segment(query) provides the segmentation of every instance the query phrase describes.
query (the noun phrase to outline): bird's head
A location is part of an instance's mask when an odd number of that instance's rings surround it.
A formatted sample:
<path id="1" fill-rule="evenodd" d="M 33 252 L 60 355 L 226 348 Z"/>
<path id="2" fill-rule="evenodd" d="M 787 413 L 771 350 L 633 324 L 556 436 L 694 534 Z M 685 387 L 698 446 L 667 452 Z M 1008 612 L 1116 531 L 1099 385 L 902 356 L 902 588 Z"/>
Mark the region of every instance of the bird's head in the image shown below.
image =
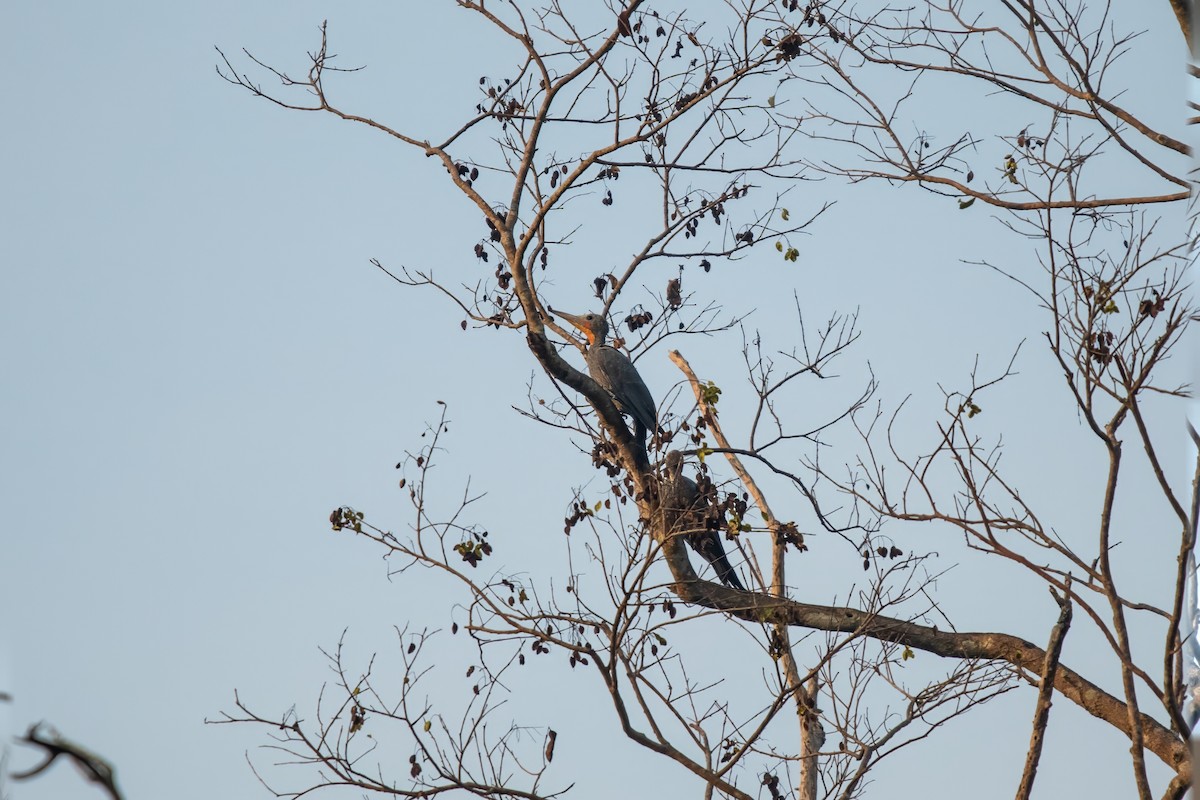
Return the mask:
<path id="1" fill-rule="evenodd" d="M 603 344 L 608 332 L 608 324 L 602 315 L 590 312 L 580 316 L 568 314 L 551 308 L 552 312 L 564 319 L 585 335 L 590 346 Z"/>

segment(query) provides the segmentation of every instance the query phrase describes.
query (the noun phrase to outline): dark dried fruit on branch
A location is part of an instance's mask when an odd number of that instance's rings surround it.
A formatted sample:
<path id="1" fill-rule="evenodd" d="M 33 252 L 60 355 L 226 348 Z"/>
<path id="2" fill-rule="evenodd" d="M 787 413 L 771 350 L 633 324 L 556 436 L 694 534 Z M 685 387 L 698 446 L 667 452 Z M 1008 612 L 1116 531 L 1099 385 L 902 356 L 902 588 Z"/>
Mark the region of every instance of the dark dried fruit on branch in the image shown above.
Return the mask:
<path id="1" fill-rule="evenodd" d="M 485 217 L 485 221 L 490 231 L 490 241 L 501 241 L 502 237 L 500 232 L 490 218 Z"/>
<path id="2" fill-rule="evenodd" d="M 631 314 L 625 318 L 625 324 L 631 332 L 635 331 L 642 327 L 651 323 L 653 318 L 651 313 L 643 310 L 639 313 Z"/>
<path id="3" fill-rule="evenodd" d="M 681 278 L 674 278 L 668 281 L 666 293 L 668 304 L 673 308 L 677 309 L 682 306 L 681 283 Z"/>
<path id="4" fill-rule="evenodd" d="M 697 93 L 686 93 L 678 98 L 674 104 L 675 110 L 679 111 L 684 109 L 688 105 L 697 97 Z"/>
<path id="5" fill-rule="evenodd" d="M 512 276 L 511 272 L 505 271 L 502 266 L 498 266 L 495 274 L 498 281 L 499 288 L 504 291 L 508 290 Z"/>
<path id="6" fill-rule="evenodd" d="M 780 780 L 776 775 L 769 773 L 764 773 L 762 779 L 762 785 L 765 786 L 770 794 L 771 800 L 784 800 L 784 796 L 779 789 Z M 793 0 L 793 11 L 795 4 L 795 0 Z"/>
<path id="7" fill-rule="evenodd" d="M 594 467 L 598 469 L 605 469 L 608 478 L 616 478 L 621 472 L 621 467 L 617 464 L 616 447 L 612 442 L 600 441 L 595 443 L 592 453 L 592 462 Z"/>
<path id="8" fill-rule="evenodd" d="M 492 551 L 491 545 L 483 539 L 487 536 L 486 532 L 479 534 L 471 532 L 467 540 L 454 546 L 453 550 L 461 555 L 463 561 L 475 568 L 484 557 L 491 555 Z"/>
<path id="9" fill-rule="evenodd" d="M 1088 340 L 1088 352 L 1091 358 L 1099 364 L 1103 366 L 1107 365 L 1111 360 L 1113 353 L 1111 347 L 1114 340 L 1114 334 L 1110 331 L 1097 332 L 1092 333 Z"/>
<path id="10" fill-rule="evenodd" d="M 768 648 L 769 655 L 774 659 L 778 659 L 784 655 L 787 651 L 786 642 L 779 630 L 777 629 L 772 631 L 769 641 Z"/>
<path id="11" fill-rule="evenodd" d="M 787 522 L 779 525 L 776 529 L 776 542 L 780 544 L 789 544 L 795 547 L 799 552 L 805 552 L 808 550 L 807 546 L 804 542 L 804 537 L 794 522 Z"/>
<path id="12" fill-rule="evenodd" d="M 776 57 L 776 62 L 785 61 L 789 61 L 801 55 L 804 38 L 801 34 L 794 32 L 780 39 L 776 46 L 779 52 Z"/>
<path id="13" fill-rule="evenodd" d="M 1165 310 L 1165 299 L 1160 294 L 1157 289 L 1153 290 L 1154 300 L 1147 298 L 1142 300 L 1139 305 L 1139 315 L 1144 317 L 1148 315 L 1153 318 Z"/>

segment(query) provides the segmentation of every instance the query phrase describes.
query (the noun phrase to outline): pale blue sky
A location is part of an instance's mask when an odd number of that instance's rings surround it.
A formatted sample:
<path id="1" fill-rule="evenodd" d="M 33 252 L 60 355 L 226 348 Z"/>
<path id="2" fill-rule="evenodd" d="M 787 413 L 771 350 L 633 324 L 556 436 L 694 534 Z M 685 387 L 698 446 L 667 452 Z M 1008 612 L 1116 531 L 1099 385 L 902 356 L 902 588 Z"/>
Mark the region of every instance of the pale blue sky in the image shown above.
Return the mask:
<path id="1" fill-rule="evenodd" d="M 301 70 L 326 17 L 337 53 L 369 70 L 336 84 L 347 105 L 431 136 L 451 129 L 454 108 L 470 108 L 477 78 L 499 61 L 450 3 L 431 4 L 419 23 L 403 3 L 224 3 L 190 5 L 144 2 L 23 4 L 8 11 L 10 68 L 0 146 L 5 154 L 0 245 L 0 365 L 8 378 L 0 398 L 0 484 L 7 520 L 0 549 L 0 687 L 17 697 L 7 716 L 13 733 L 41 718 L 114 761 L 129 798 L 265 797 L 242 753 L 263 741 L 247 731 L 201 724 L 232 704 L 233 689 L 269 714 L 310 705 L 328 672 L 317 647 L 331 647 L 346 627 L 352 652 L 387 651 L 394 623 L 446 627 L 452 602 L 422 575 L 389 581 L 377 552 L 327 528 L 328 511 L 347 502 L 387 527 L 403 527 L 406 505 L 393 468 L 446 399 L 453 421 L 443 497 L 456 496 L 468 474 L 485 497 L 476 517 L 507 541 L 506 564 L 544 576 L 559 568 L 566 545 L 559 531 L 572 488 L 594 478 L 588 462 L 562 437 L 515 414 L 535 365 L 512 334 L 459 330 L 456 311 L 432 294 L 398 288 L 368 261 L 435 269 L 451 283 L 481 274 L 470 253 L 481 222 L 444 180 L 440 166 L 370 131 L 320 116 L 281 111 L 219 80 L 214 45 Z M 844 363 L 847 381 L 820 397 L 798 396 L 797 408 L 816 417 L 856 390 L 869 361 L 892 404 L 912 392 L 913 413 L 928 415 L 941 404 L 934 380 L 961 383 L 980 351 L 985 372 L 1000 368 L 1020 340 L 1029 338 L 1020 375 L 991 400 L 1020 409 L 1053 372 L 1035 340 L 1044 323 L 1027 296 L 995 275 L 959 264 L 959 259 L 1004 256 L 977 247 L 1000 228 L 983 211 L 965 215 L 911 189 L 850 190 L 828 183 L 797 190 L 795 209 L 813 209 L 828 196 L 840 203 L 803 238 L 801 263 L 785 264 L 768 248 L 693 287 L 721 300 L 785 349 L 791 342 L 793 291 L 812 320 L 859 309 L 865 339 Z M 672 786 L 681 773 L 622 742 L 603 759 L 593 750 L 616 735 L 605 703 L 565 709 L 556 691 L 578 696 L 583 677 L 548 668 L 516 681 L 527 722 L 564 731 L 555 764 L 559 784 L 580 778 L 579 798 L 601 797 L 635 779 L 650 793 Z M 1028 701 L 989 708 L 926 747 L 946 748 L 946 785 L 970 775 L 981 797 L 1005 797 L 1027 741 Z M 958 567 L 938 583 L 965 630 L 1015 622 L 1033 641 L 1042 641 L 1053 610 L 1036 584 L 1013 605 L 1011 574 Z M 1090 496 L 1071 450 L 1038 443 L 1087 439 L 1067 413 L 1004 432 L 1017 470 L 1030 470 L 1032 496 Z M 1042 781 L 1094 797 L 1129 780 L 1116 735 L 1102 757 L 1077 753 L 1073 726 L 1095 726 L 1062 702 L 1049 754 Z M 1134 52 L 1130 68 L 1160 76 L 1139 106 L 1163 121 L 1181 116 L 1183 46 L 1172 39 Z M 603 249 L 612 232 L 598 221 L 568 256 L 581 266 L 557 274 L 549 299 L 568 308 L 586 306 L 590 279 L 628 256 Z M 727 387 L 727 421 L 748 402 L 733 335 L 680 345 L 697 370 Z M 11 791 L 15 799 L 94 796 L 71 770 Z M 845 574 L 826 565 L 802 572 L 814 603 L 846 596 Z M 638 365 L 659 397 L 679 379 L 663 353 L 650 353 Z M 949 540 L 910 544 L 944 552 L 943 569 L 957 562 L 957 544 Z M 1140 24 L 1173 34 L 1165 2 Z M 881 780 L 923 781 L 896 762 L 881 769 Z M 809 557 L 849 560 L 817 537 Z M 995 750 L 995 761 L 972 759 L 981 746 Z"/>

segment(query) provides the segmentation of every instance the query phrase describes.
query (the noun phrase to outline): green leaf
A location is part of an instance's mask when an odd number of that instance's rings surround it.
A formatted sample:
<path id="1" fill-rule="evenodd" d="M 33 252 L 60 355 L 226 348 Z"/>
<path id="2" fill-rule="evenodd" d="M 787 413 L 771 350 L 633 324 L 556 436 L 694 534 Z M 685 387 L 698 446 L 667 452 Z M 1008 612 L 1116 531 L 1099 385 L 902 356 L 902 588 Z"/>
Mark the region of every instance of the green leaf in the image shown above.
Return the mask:
<path id="1" fill-rule="evenodd" d="M 778 241 L 777 241 L 775 245 L 776 250 L 780 252 L 783 252 L 783 246 L 782 242 Z"/>
<path id="2" fill-rule="evenodd" d="M 781 216 L 782 220 L 787 221 L 789 220 L 790 214 L 788 208 L 781 209 Z"/>
<path id="3" fill-rule="evenodd" d="M 915 654 L 913 650 L 906 645 L 902 654 L 902 660 L 906 661 L 911 659 L 915 659 Z"/>
<path id="4" fill-rule="evenodd" d="M 973 197 L 969 198 L 958 199 L 958 208 L 962 210 L 966 209 L 972 206 L 976 198 Z"/>

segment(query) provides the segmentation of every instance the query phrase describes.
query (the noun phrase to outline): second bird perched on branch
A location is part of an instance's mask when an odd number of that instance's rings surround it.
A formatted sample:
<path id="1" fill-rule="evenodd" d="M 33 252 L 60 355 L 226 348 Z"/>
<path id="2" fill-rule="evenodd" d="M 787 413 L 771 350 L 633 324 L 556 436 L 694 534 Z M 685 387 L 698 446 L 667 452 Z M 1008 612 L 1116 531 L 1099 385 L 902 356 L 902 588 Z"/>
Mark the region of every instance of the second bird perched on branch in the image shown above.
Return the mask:
<path id="1" fill-rule="evenodd" d="M 697 484 L 682 474 L 683 454 L 677 450 L 672 450 L 665 456 L 661 500 L 665 509 L 678 516 L 675 521 L 676 526 L 682 524 L 683 535 L 689 546 L 711 564 L 721 582 L 735 589 L 746 590 L 727 556 L 718 531 L 708 528 L 703 522 L 703 509 Z"/>

